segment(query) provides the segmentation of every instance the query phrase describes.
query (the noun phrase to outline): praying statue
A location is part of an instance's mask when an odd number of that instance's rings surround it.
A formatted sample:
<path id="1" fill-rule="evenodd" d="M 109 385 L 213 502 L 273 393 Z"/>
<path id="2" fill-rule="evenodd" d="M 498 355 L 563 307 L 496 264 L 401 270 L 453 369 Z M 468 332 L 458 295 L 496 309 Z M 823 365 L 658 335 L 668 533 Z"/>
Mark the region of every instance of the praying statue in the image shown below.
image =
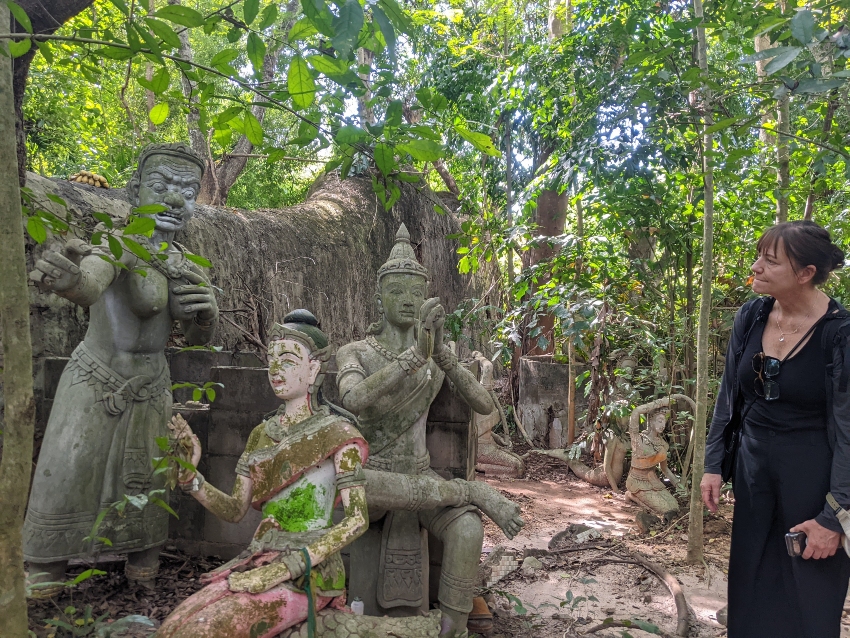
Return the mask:
<path id="1" fill-rule="evenodd" d="M 378 269 L 376 301 L 382 319 L 368 328 L 366 339 L 342 346 L 337 355 L 337 384 L 343 406 L 357 415 L 359 426 L 371 450 L 365 468 L 369 521 L 380 536 L 380 550 L 371 552 L 360 539 L 351 546 L 352 581 L 374 573 L 368 592 L 352 591 L 363 598 L 368 614 L 415 615 L 424 604 L 422 527 L 442 542 L 444 547 L 438 594 L 439 608 L 442 616 L 440 636 L 463 636 L 471 609 L 483 539 L 480 508 L 512 539 L 523 525 L 518 506 L 484 483 L 457 479 L 446 481 L 431 469 L 426 442 L 426 424 L 430 407 L 447 377 L 457 393 L 476 413 L 489 414 L 496 408 L 489 393 L 459 361 L 444 340 L 445 312 L 438 298 L 426 299 L 429 271 L 417 261 L 407 229 L 401 225 L 388 261 Z"/>
<path id="2" fill-rule="evenodd" d="M 694 401 L 685 395 L 675 394 L 665 397 L 637 407 L 632 413 L 629 422 L 632 456 L 631 465 L 626 482 L 626 498 L 668 519 L 678 511 L 678 501 L 666 488 L 656 473 L 657 466 L 675 488 L 679 485 L 679 480 L 667 465 L 669 445 L 663 436 L 668 418 L 668 409 L 671 400 L 682 399 L 687 401 L 695 411 Z M 640 432 L 640 415 L 646 415 L 646 428 Z"/>
<path id="3" fill-rule="evenodd" d="M 234 559 L 201 578 L 205 587 L 181 603 L 163 623 L 154 638 L 261 638 L 320 635 L 329 638 L 359 638 L 394 635 L 409 638 L 436 638 L 439 630 L 439 613 L 409 618 L 374 618 L 354 615 L 345 605 L 345 570 L 339 551 L 364 531 L 368 524 L 363 465 L 368 457 L 367 443 L 355 426 L 350 415 L 321 399 L 321 387 L 331 353 L 326 335 L 321 331 L 317 319 L 307 310 L 295 310 L 284 318 L 284 324 L 275 324 L 270 332 L 268 377 L 275 394 L 285 402 L 276 413 L 254 429 L 237 464 L 235 482 L 230 496 L 213 487 L 198 471 L 183 470 L 178 478 L 180 486 L 220 519 L 236 523 L 253 507 L 264 514 L 249 547 Z M 175 416 L 170 428 L 192 467 L 196 468 L 201 456 L 201 444 L 182 417 Z M 337 524 L 333 522 L 334 505 L 341 504 L 344 516 Z"/>
<path id="4" fill-rule="evenodd" d="M 173 239 L 191 218 L 205 163 L 185 144 L 156 144 L 144 148 L 126 190 L 133 208 L 157 205 L 164 209 L 150 215 L 156 223 L 151 237 L 135 236 L 151 252 L 166 257 L 144 261 L 126 249 L 116 262 L 106 249 L 74 239 L 43 253 L 30 277 L 38 286 L 89 310 L 89 326 L 83 342 L 76 347 L 60 379 L 34 476 L 24 529 L 24 557 L 29 563 L 33 582 L 54 583 L 36 591 L 46 597 L 60 591 L 69 559 L 91 556 L 108 544 L 110 552 L 127 553 L 126 575 L 129 580 L 151 586 L 158 570 L 158 556 L 168 534 L 168 512 L 150 502 L 140 509 L 127 501 L 165 487 L 163 475 L 154 476 L 152 460 L 161 455 L 155 438 L 166 436 L 172 410 L 171 380 L 165 350 L 175 320 L 179 322 L 188 345 L 205 345 L 212 339 L 219 313 L 211 285 Z"/>

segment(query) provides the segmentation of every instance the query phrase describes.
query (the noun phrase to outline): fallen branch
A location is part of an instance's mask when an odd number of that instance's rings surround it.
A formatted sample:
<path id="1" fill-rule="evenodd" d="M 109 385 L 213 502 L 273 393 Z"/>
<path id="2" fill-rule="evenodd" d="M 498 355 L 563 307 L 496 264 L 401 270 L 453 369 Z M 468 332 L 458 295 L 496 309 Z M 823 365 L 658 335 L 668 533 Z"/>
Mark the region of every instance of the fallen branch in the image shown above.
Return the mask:
<path id="1" fill-rule="evenodd" d="M 632 564 L 641 566 L 651 572 L 667 586 L 676 603 L 677 615 L 677 624 L 676 635 L 682 637 L 688 636 L 689 615 L 687 602 L 681 585 L 677 579 L 658 564 L 654 563 L 644 556 L 638 553 L 630 554 L 632 560 L 618 559 L 601 559 L 600 563 Z"/>
<path id="2" fill-rule="evenodd" d="M 592 627 L 585 632 L 584 635 L 592 634 L 605 629 L 617 627 L 630 628 L 636 628 L 640 629 L 640 626 L 631 621 L 627 620 L 620 621 L 614 620 L 601 623 Z M 675 637 L 659 629 L 659 633 L 657 634 L 665 638 L 675 638 Z"/>
<path id="3" fill-rule="evenodd" d="M 219 314 L 220 318 L 223 319 L 236 328 L 246 337 L 246 339 L 259 348 L 264 352 L 267 352 L 267 347 L 254 335 L 238 324 L 225 315 Z"/>

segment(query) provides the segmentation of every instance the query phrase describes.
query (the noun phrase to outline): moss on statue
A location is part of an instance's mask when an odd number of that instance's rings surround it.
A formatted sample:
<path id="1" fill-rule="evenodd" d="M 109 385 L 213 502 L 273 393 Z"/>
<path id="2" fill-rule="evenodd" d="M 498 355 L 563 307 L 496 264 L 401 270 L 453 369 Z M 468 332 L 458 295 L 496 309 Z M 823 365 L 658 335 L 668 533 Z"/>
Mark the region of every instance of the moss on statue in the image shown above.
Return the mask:
<path id="1" fill-rule="evenodd" d="M 284 531 L 293 532 L 308 531 L 308 524 L 324 513 L 318 502 L 316 493 L 317 489 L 325 489 L 309 483 L 301 487 L 294 488 L 284 499 L 270 501 L 263 506 L 263 516 L 270 516 L 274 518 Z"/>

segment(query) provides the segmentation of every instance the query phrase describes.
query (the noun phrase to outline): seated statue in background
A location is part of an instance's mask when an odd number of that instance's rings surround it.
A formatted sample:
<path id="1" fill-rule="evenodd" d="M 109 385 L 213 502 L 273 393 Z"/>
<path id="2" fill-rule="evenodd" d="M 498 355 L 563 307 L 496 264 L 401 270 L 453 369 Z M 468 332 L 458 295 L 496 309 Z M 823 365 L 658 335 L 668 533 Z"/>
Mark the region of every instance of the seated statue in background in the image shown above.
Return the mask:
<path id="1" fill-rule="evenodd" d="M 663 436 L 668 417 L 668 408 L 671 400 L 682 399 L 690 403 L 695 411 L 694 401 L 685 395 L 675 394 L 637 407 L 632 413 L 629 421 L 632 455 L 631 466 L 626 482 L 626 497 L 637 504 L 647 508 L 660 515 L 669 518 L 678 511 L 678 501 L 667 489 L 657 475 L 656 469 L 657 465 L 675 488 L 680 481 L 667 466 L 667 459 L 669 445 Z M 640 415 L 646 415 L 647 425 L 645 431 L 640 431 Z"/>
<path id="2" fill-rule="evenodd" d="M 428 273 L 415 256 L 406 227 L 400 226 L 389 260 L 378 269 L 376 298 L 382 321 L 369 327 L 367 339 L 342 346 L 337 355 L 339 395 L 345 408 L 358 415 L 359 425 L 371 449 L 366 468 L 366 491 L 370 522 L 383 531 L 379 555 L 365 557 L 354 543 L 351 556 L 352 579 L 359 570 L 377 570 L 377 589 L 366 603 L 367 613 L 415 615 L 423 604 L 423 560 L 420 525 L 445 544 L 438 596 L 442 617 L 441 636 L 464 636 L 473 598 L 484 532 L 478 507 L 497 523 L 510 539 L 523 525 L 517 506 L 484 483 L 442 479 L 431 468 L 426 442 L 426 425 L 429 409 L 446 377 L 453 383 L 458 395 L 480 414 L 490 414 L 495 407 L 489 394 L 443 342 L 444 311 L 437 298 L 426 299 Z"/>
<path id="3" fill-rule="evenodd" d="M 144 148 L 126 191 L 133 206 L 163 205 L 165 210 L 151 215 L 156 225 L 148 247 L 152 253 L 164 245 L 165 260 L 143 261 L 126 249 L 116 264 L 100 258 L 110 254 L 105 249 L 71 238 L 61 250 L 45 250 L 30 276 L 39 286 L 90 310 L 89 325 L 84 341 L 76 347 L 60 379 L 34 476 L 24 530 L 24 554 L 36 582 L 63 582 L 68 560 L 93 554 L 100 542 L 88 539 L 99 513 L 131 496 L 164 487 L 163 475 L 153 477 L 152 459 L 160 453 L 154 439 L 165 435 L 172 408 L 170 372 L 164 351 L 175 320 L 180 321 L 187 344 L 202 345 L 211 341 L 219 314 L 212 289 L 173 239 L 192 216 L 205 163 L 186 144 L 159 144 Z M 158 569 L 158 553 L 168 534 L 168 513 L 159 507 L 149 505 L 140 510 L 128 505 L 122 518 L 110 513 L 94 536 L 109 538 L 112 551 L 129 553 L 125 574 L 131 580 L 151 585 Z M 44 597 L 55 593 L 60 584 L 35 591 Z"/>
<path id="4" fill-rule="evenodd" d="M 494 433 L 493 428 L 501 422 L 504 426 L 504 412 L 498 404 L 498 398 L 493 391 L 493 363 L 481 353 L 476 351 L 473 356 L 480 366 L 480 383 L 486 389 L 493 399 L 495 409 L 488 415 L 474 414 L 473 419 L 477 432 L 478 446 L 476 457 L 476 470 L 482 472 L 488 476 L 517 478 L 522 477 L 525 471 L 525 465 L 522 458 L 511 451 L 512 443 L 506 429 L 503 430 L 503 438 Z"/>
<path id="5" fill-rule="evenodd" d="M 339 551 L 364 531 L 368 525 L 362 464 L 367 460 L 367 443 L 349 419 L 334 407 L 320 401 L 320 390 L 330 355 L 327 339 L 314 316 L 306 310 L 295 310 L 272 328 L 269 346 L 269 380 L 277 396 L 285 401 L 277 413 L 254 429 L 236 468 L 236 479 L 230 496 L 207 483 L 199 472 L 181 472 L 180 485 L 217 517 L 230 522 L 239 522 L 251 506 L 265 515 L 247 551 L 202 578 L 207 586 L 181 603 L 166 619 L 154 638 L 264 638 L 299 635 L 304 620 L 322 630 L 317 635 L 359 638 L 374 635 L 397 635 L 413 638 L 437 638 L 440 615 L 390 619 L 355 616 L 345 609 L 345 571 Z M 170 427 L 194 467 L 201 457 L 200 441 L 178 415 Z M 332 520 L 334 505 L 341 501 L 345 516 L 335 525 Z"/>

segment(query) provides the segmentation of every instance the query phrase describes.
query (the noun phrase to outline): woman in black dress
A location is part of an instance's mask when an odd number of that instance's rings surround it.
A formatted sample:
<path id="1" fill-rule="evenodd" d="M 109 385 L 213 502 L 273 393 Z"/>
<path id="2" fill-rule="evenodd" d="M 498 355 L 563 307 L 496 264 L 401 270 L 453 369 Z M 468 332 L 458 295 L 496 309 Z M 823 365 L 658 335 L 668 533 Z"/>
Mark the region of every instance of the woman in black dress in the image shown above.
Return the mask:
<path id="1" fill-rule="evenodd" d="M 825 498 L 830 491 L 841 506 L 850 509 L 850 402 L 845 391 L 837 394 L 829 371 L 841 349 L 826 341 L 840 324 L 850 323 L 846 310 L 818 289 L 832 271 L 843 266 L 844 253 L 832 243 L 828 232 L 811 221 L 779 223 L 766 231 L 758 242 L 758 259 L 753 265 L 753 291 L 764 296 L 749 302 L 737 313 L 726 359 L 726 366 L 708 439 L 705 474 L 701 484 L 703 501 L 710 511 L 716 512 L 722 483 L 720 473 L 724 455 L 724 430 L 730 422 L 743 421 L 733 482 L 735 501 L 728 582 L 728 638 L 837 638 L 850 574 L 850 560 L 841 546 L 842 528 Z M 787 532 L 804 532 L 807 542 L 802 557 L 789 557 L 784 538 Z"/>

